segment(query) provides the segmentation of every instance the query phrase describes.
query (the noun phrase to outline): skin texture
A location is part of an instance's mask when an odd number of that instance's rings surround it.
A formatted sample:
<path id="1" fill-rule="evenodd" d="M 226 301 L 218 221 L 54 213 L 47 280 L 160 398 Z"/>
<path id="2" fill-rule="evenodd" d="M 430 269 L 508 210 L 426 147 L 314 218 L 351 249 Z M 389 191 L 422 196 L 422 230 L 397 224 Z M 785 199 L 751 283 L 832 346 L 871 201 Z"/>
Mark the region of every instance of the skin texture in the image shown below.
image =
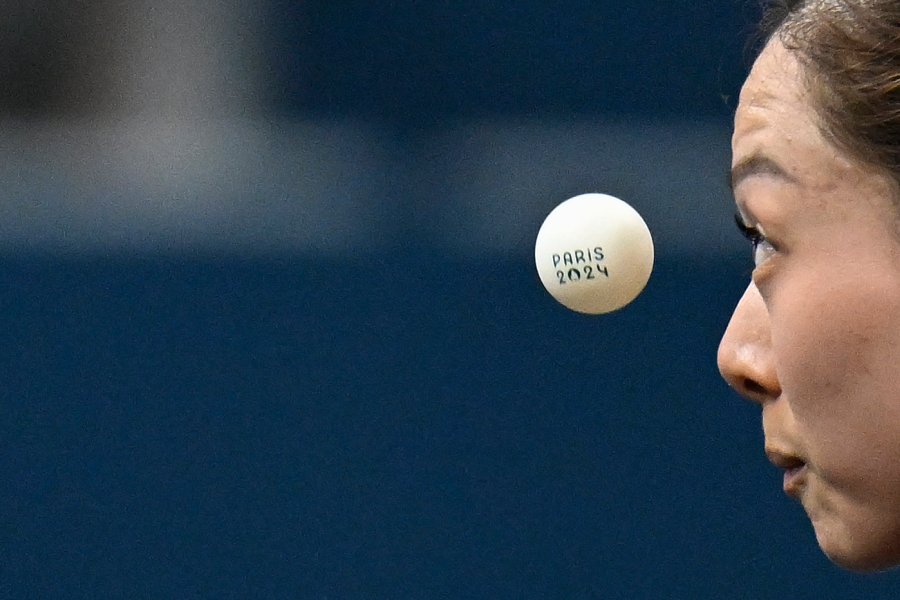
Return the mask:
<path id="1" fill-rule="evenodd" d="M 900 565 L 900 245 L 896 183 L 882 171 L 851 159 L 823 136 L 803 85 L 802 66 L 776 39 L 760 54 L 741 92 L 732 144 L 735 201 L 746 223 L 766 234 L 754 251 L 755 269 L 722 340 L 718 354 L 719 369 L 731 387 L 761 406 L 767 456 L 779 467 L 793 469 L 784 489 L 801 503 L 811 520 L 820 547 L 835 563 L 857 572 L 879 570 Z"/>

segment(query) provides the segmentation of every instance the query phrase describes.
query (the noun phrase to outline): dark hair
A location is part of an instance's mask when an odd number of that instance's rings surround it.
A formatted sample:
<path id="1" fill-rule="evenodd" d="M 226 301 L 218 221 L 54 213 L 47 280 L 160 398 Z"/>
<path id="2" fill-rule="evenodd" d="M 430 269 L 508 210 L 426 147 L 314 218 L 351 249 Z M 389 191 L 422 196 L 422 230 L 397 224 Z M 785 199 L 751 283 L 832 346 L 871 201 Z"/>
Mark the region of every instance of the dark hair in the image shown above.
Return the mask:
<path id="1" fill-rule="evenodd" d="M 805 85 L 811 94 L 813 105 L 820 119 L 823 133 L 837 146 L 862 161 L 888 170 L 895 180 L 900 182 L 900 3 L 896 0 L 778 0 L 767 4 L 762 23 L 764 42 L 776 38 L 797 56 L 804 68 L 806 78 Z"/>

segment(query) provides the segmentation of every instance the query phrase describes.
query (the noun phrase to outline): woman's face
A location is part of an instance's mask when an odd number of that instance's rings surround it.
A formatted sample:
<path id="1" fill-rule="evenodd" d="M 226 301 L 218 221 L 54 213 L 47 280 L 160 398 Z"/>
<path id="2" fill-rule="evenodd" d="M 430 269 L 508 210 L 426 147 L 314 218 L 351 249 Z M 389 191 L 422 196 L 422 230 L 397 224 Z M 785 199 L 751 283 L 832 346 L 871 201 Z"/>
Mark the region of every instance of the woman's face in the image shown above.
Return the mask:
<path id="1" fill-rule="evenodd" d="M 752 280 L 736 308 L 718 351 L 719 369 L 732 387 L 761 406 L 766 452 L 772 462 L 785 470 L 784 490 L 802 504 L 812 522 L 820 546 L 833 561 L 853 570 L 877 570 L 900 564 L 900 232 L 895 202 L 896 188 L 889 177 L 850 159 L 822 136 L 808 100 L 798 62 L 779 42 L 773 42 L 762 52 L 742 90 L 735 120 L 732 177 L 737 208 L 755 244 Z"/>

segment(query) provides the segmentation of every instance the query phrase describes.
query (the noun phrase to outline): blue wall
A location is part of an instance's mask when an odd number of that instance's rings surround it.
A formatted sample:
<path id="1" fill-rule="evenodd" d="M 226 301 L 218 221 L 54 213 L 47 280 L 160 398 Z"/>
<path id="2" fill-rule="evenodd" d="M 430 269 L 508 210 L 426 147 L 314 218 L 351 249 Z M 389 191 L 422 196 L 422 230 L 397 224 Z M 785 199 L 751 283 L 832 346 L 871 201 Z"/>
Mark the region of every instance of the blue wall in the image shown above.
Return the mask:
<path id="1" fill-rule="evenodd" d="M 556 304 L 540 287 L 529 261 L 452 262 L 422 249 L 353 262 L 7 261 L 2 268 L 3 466 L 3 593 L 10 598 L 84 597 L 310 597 L 875 598 L 899 591 L 897 576 L 862 578 L 835 569 L 821 556 L 802 511 L 780 493 L 780 476 L 762 457 L 758 410 L 732 396 L 713 366 L 717 338 L 743 285 L 746 261 L 661 260 L 645 293 L 625 310 L 603 317 L 576 316 Z"/>
<path id="2" fill-rule="evenodd" d="M 741 82 L 749 58 L 748 45 L 758 13 L 755 3 L 636 0 L 625 3 L 576 0 L 554 3 L 507 0 L 482 1 L 304 2 L 274 1 L 269 19 L 273 33 L 270 55 L 273 68 L 283 79 L 274 100 L 284 109 L 331 114 L 354 114 L 396 119 L 414 125 L 454 116 L 580 114 L 721 115 Z"/>

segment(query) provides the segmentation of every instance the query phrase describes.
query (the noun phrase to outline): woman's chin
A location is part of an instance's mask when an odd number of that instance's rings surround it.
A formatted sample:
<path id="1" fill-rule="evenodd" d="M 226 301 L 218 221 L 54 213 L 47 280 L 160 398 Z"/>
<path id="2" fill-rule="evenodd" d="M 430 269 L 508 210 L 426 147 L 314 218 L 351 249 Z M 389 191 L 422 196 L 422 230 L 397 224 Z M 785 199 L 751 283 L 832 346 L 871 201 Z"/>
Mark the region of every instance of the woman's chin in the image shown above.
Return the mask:
<path id="1" fill-rule="evenodd" d="M 817 527 L 816 532 L 817 540 L 821 549 L 832 563 L 846 570 L 863 574 L 887 571 L 900 566 L 900 548 L 882 545 L 873 544 L 870 537 L 867 541 L 865 536 L 838 536 L 821 531 Z M 858 541 L 863 543 L 854 543 Z"/>

